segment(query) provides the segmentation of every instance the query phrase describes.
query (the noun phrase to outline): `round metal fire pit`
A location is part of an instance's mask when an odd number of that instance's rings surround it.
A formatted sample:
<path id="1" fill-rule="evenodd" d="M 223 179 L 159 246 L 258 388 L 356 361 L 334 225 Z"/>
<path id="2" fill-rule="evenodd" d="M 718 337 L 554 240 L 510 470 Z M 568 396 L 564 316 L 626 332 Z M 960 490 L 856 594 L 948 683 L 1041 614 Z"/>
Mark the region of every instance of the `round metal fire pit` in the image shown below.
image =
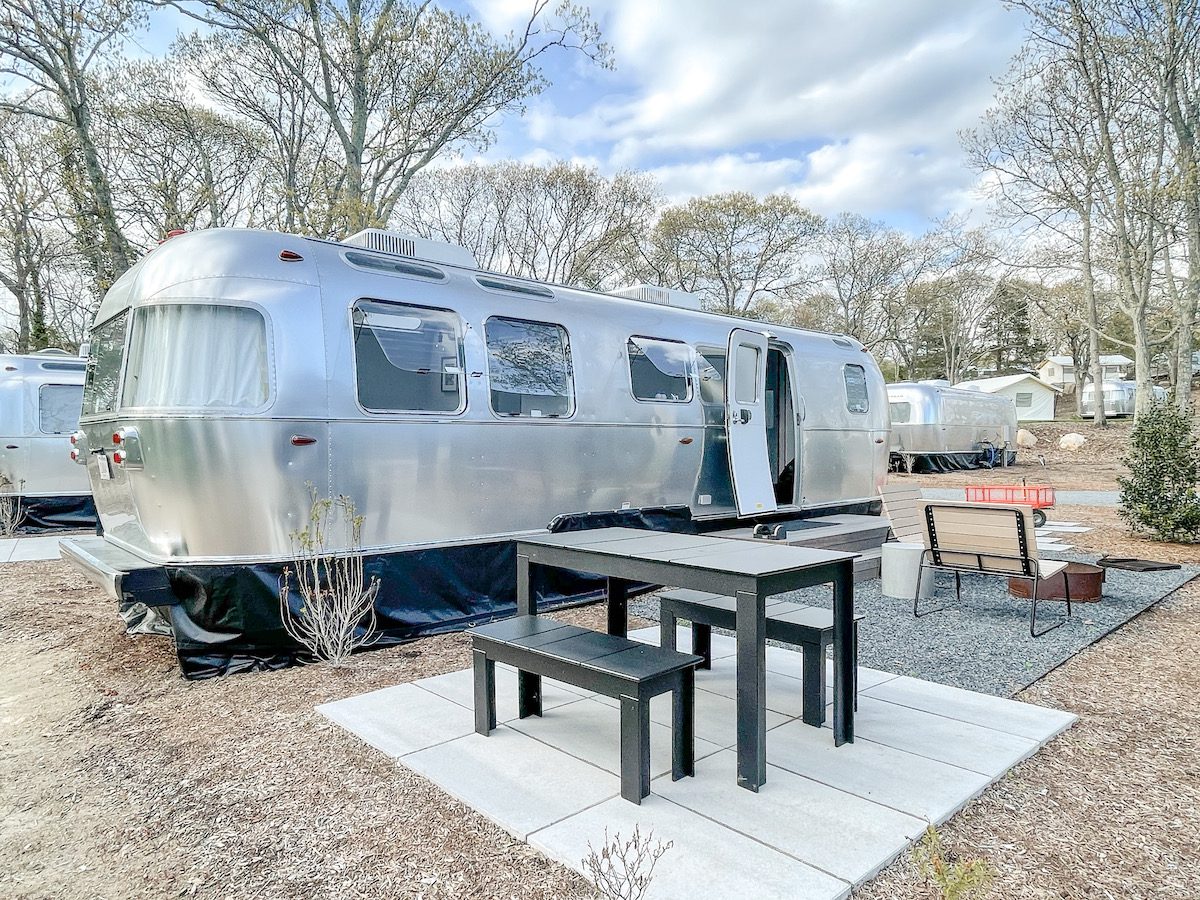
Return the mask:
<path id="1" fill-rule="evenodd" d="M 1061 572 L 1052 577 L 1040 581 L 1038 589 L 1038 599 L 1062 600 L 1066 598 L 1064 579 L 1069 579 L 1071 602 L 1096 602 L 1101 598 L 1105 576 L 1105 569 L 1091 564 L 1072 562 Z M 1019 578 L 1010 578 L 1008 584 L 1009 593 L 1013 596 L 1028 599 L 1031 593 L 1031 581 Z"/>

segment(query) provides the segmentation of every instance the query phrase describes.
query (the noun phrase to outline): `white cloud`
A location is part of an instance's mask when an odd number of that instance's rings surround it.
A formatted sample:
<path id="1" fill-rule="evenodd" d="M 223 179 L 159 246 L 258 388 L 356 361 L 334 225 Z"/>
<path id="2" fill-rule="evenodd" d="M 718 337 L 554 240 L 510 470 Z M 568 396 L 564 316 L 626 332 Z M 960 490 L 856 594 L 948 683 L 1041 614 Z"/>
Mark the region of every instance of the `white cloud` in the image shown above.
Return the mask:
<path id="1" fill-rule="evenodd" d="M 978 203 L 972 192 L 976 177 L 964 164 L 956 132 L 975 123 L 991 100 L 994 78 L 1003 73 L 1020 42 L 1022 19 L 991 0 L 876 0 L 870 3 L 845 0 L 754 0 L 735 5 L 723 0 L 592 0 L 591 6 L 616 54 L 616 73 L 591 72 L 590 83 L 561 91 L 557 84 L 535 102 L 521 121 L 528 139 L 547 154 L 565 157 L 581 153 L 607 158 L 609 168 L 640 167 L 659 175 L 667 194 L 715 189 L 787 190 L 823 213 L 849 208 L 872 216 L 891 211 L 934 217 Z M 474 0 L 488 25 L 510 21 L 527 6 L 519 0 Z"/>

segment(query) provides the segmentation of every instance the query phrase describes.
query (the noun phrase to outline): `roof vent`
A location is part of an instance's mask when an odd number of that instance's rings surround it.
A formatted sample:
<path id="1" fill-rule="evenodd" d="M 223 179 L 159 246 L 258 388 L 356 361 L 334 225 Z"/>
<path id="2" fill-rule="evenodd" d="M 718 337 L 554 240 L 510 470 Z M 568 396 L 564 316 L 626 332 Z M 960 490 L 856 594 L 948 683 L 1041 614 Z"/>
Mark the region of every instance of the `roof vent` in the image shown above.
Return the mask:
<path id="1" fill-rule="evenodd" d="M 375 251 L 416 259 L 453 265 L 473 269 L 478 268 L 478 263 L 470 252 L 460 245 L 430 240 L 381 229 L 370 228 L 362 230 L 345 239 L 342 243 Z"/>
<path id="2" fill-rule="evenodd" d="M 643 283 L 610 291 L 613 295 L 646 302 L 695 310 L 702 310 L 701 298 L 699 294 L 655 286 Z"/>

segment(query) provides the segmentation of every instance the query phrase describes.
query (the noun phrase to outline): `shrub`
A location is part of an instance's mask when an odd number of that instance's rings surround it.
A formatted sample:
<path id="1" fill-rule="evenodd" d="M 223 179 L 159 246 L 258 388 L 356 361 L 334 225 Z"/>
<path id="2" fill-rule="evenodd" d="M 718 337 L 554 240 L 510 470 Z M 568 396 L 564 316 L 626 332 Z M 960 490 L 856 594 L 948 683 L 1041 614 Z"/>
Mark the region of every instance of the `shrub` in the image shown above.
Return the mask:
<path id="1" fill-rule="evenodd" d="M 936 887 L 942 900 L 963 900 L 985 896 L 989 890 L 996 874 L 986 861 L 978 858 L 960 862 L 944 851 L 938 831 L 930 824 L 921 840 L 913 849 L 913 858 L 919 872 Z"/>
<path id="2" fill-rule="evenodd" d="M 306 528 L 290 533 L 297 559 L 282 574 L 279 593 L 281 617 L 288 634 L 318 658 L 338 665 L 357 649 L 367 646 L 376 639 L 374 601 L 380 587 L 378 578 L 366 579 L 361 544 L 362 516 L 358 514 L 352 500 L 344 495 L 333 498 L 320 498 L 310 484 L 311 508 Z M 341 523 L 342 541 L 336 541 L 330 534 Z M 294 583 L 298 603 L 291 603 Z"/>
<path id="3" fill-rule="evenodd" d="M 1129 451 L 1122 461 L 1129 467 L 1129 475 L 1118 479 L 1121 490 L 1119 514 L 1135 532 L 1155 540 L 1190 543 L 1200 541 L 1200 498 L 1196 490 L 1200 469 L 1200 446 L 1193 431 L 1191 417 L 1178 411 L 1168 403 L 1156 403 L 1139 415 L 1132 433 Z"/>
<path id="4" fill-rule="evenodd" d="M 15 534 L 24 517 L 24 512 L 20 503 L 19 495 L 24 483 L 23 481 L 15 486 L 5 475 L 0 475 L 0 537 L 9 537 Z"/>
<path id="5" fill-rule="evenodd" d="M 588 844 L 589 854 L 583 860 L 584 871 L 594 883 L 598 895 L 605 900 L 641 900 L 649 888 L 657 861 L 673 846 L 672 842 L 655 841 L 652 831 L 642 834 L 636 824 L 630 839 L 623 842 L 618 832 L 610 840 L 607 827 L 604 834 L 605 842 L 599 851 Z"/>

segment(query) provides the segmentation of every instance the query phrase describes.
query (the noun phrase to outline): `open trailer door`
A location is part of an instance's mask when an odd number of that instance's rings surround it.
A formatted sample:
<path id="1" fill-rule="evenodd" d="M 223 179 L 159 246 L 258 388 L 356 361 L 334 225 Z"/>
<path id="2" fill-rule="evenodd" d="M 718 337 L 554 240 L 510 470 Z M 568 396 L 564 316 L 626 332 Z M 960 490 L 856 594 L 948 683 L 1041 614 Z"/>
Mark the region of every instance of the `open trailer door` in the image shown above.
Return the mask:
<path id="1" fill-rule="evenodd" d="M 727 356 L 726 393 L 727 446 L 734 491 L 739 516 L 752 516 L 776 511 L 777 507 L 768 454 L 765 393 L 768 340 L 767 335 L 742 329 L 734 329 L 730 335 Z"/>

